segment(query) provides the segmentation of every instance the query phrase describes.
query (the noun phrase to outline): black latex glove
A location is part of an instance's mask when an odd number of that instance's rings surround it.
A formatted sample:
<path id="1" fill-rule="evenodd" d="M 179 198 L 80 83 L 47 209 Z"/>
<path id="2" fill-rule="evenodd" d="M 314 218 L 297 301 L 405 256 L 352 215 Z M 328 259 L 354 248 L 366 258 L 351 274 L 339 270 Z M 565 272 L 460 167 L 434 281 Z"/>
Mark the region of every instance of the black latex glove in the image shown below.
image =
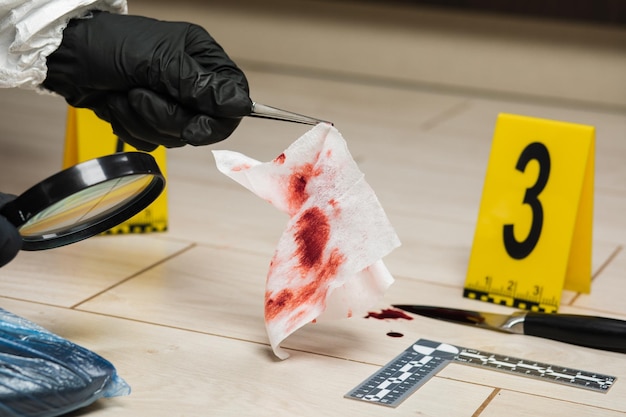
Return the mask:
<path id="1" fill-rule="evenodd" d="M 165 22 L 139 16 L 120 15 L 103 12 L 94 12 L 92 17 L 71 20 L 64 32 L 61 46 L 47 58 L 48 74 L 42 86 L 59 94 L 72 106 L 90 108 L 101 118 L 111 123 L 114 133 L 123 140 L 141 150 L 150 151 L 158 146 L 177 147 L 187 144 L 206 145 L 226 139 L 237 127 L 242 117 L 250 113 L 252 104 L 245 75 L 206 31 L 197 25 L 181 22 Z"/>
<path id="2" fill-rule="evenodd" d="M 17 230 L 5 217 L 0 214 L 0 267 L 10 262 L 17 254 L 21 248 L 22 240 Z M 15 198 L 15 196 L 2 193 L 0 193 L 0 210 L 7 203 Z"/>

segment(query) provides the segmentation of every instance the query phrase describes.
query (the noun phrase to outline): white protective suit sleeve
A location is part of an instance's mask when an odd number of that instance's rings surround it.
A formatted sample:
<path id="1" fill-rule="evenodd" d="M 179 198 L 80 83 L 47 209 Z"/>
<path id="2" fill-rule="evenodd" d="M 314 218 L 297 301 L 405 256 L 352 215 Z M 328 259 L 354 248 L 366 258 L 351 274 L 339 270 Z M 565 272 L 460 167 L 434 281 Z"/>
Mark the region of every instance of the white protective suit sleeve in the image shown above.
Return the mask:
<path id="1" fill-rule="evenodd" d="M 127 5 L 126 0 L 0 0 L 0 88 L 18 87 L 30 89 L 41 89 L 40 85 L 45 80 L 47 71 L 46 60 L 48 56 L 58 48 L 61 43 L 63 31 L 70 19 L 86 15 L 91 10 L 102 10 L 117 13 L 127 13 Z"/>

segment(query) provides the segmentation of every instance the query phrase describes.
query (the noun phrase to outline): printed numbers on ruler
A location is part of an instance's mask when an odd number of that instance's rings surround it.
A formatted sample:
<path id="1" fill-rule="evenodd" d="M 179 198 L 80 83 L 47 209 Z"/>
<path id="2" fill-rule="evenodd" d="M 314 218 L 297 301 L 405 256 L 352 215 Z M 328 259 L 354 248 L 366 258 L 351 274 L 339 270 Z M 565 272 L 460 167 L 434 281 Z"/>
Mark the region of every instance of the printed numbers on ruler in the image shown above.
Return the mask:
<path id="1" fill-rule="evenodd" d="M 498 117 L 491 149 L 464 291 L 465 297 L 536 311 L 554 312 L 558 309 L 563 288 L 586 293 L 590 292 L 591 274 L 591 249 L 594 169 L 594 128 L 590 126 L 505 114 Z"/>

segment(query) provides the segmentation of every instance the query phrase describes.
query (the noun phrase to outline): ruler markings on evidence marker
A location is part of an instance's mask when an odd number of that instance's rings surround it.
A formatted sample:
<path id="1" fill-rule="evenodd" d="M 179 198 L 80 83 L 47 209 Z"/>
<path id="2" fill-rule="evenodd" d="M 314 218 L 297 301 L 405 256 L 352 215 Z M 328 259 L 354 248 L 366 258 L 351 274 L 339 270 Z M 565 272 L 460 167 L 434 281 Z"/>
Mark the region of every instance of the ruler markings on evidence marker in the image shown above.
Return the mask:
<path id="1" fill-rule="evenodd" d="M 422 339 L 412 345 L 344 396 L 348 398 L 392 407 L 396 407 L 450 362 L 455 362 L 490 369 L 594 391 L 606 393 L 615 381 L 616 377 L 565 367 L 526 360 L 509 356 L 490 353 Z"/>

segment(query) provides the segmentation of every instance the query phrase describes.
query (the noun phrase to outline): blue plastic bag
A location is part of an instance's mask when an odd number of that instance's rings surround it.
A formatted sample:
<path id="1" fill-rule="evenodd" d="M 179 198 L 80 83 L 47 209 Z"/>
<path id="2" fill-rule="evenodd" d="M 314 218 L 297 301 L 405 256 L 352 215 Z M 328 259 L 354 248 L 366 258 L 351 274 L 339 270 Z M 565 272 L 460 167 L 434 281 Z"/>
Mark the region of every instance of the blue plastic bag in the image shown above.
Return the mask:
<path id="1" fill-rule="evenodd" d="M 125 395 L 130 394 L 130 387 L 117 373 L 113 365 L 99 355 L 58 336 L 31 322 L 0 308 L 0 417 L 49 417 L 58 416 L 88 405 L 101 398 Z"/>

